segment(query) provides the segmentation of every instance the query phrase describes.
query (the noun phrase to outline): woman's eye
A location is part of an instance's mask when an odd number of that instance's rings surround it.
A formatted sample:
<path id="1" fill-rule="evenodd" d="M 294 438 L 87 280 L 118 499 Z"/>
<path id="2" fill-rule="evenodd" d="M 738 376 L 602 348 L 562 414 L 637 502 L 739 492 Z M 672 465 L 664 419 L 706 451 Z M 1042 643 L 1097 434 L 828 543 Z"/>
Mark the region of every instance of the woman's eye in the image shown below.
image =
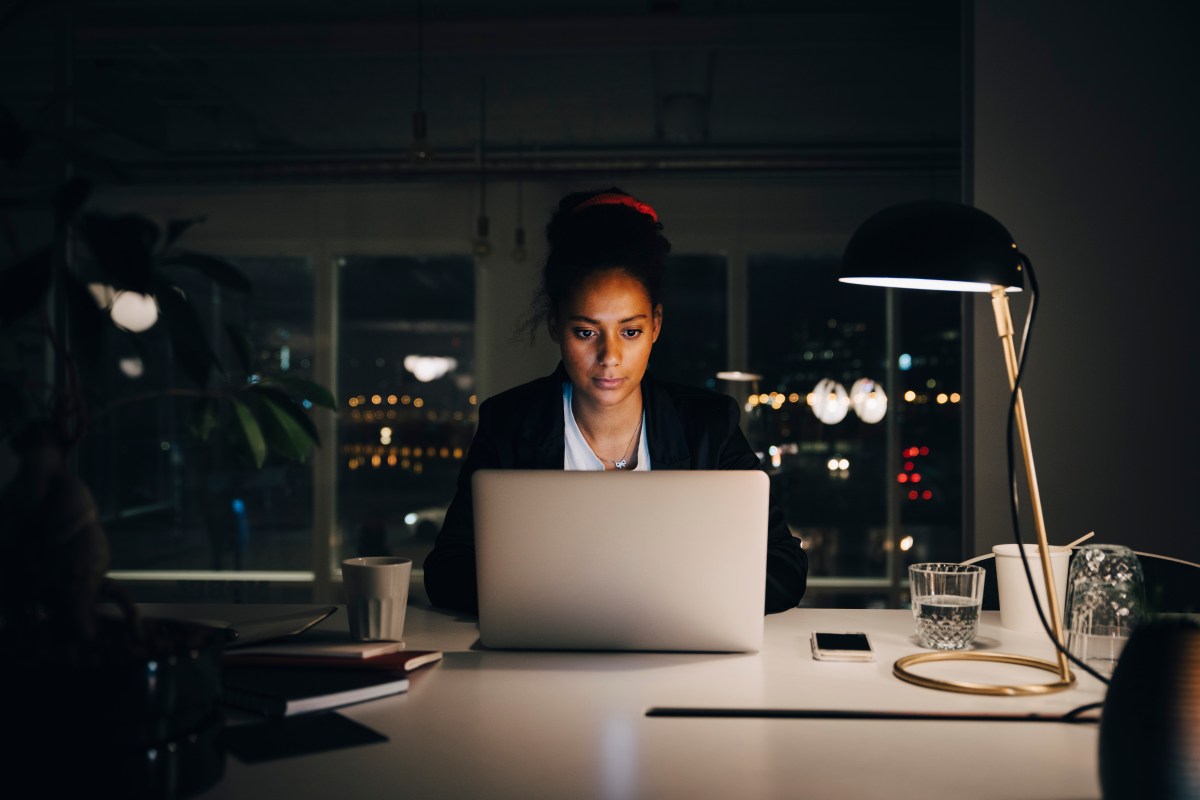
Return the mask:
<path id="1" fill-rule="evenodd" d="M 642 334 L 642 330 L 638 329 L 628 329 L 622 332 L 626 338 L 636 338 Z"/>
<path id="2" fill-rule="evenodd" d="M 588 329 L 576 329 L 575 334 L 578 338 L 583 339 L 587 339 L 591 338 L 595 335 L 595 331 Z"/>

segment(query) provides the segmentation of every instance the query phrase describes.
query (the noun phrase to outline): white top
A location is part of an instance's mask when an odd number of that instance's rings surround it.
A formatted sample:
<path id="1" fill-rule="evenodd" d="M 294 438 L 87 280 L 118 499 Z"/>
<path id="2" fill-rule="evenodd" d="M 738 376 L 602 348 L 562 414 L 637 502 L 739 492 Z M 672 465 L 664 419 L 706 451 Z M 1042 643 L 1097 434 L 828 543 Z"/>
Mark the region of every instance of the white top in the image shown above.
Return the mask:
<path id="1" fill-rule="evenodd" d="M 564 380 L 563 387 L 564 430 L 565 435 L 564 458 L 564 469 L 570 471 L 601 471 L 605 469 L 605 462 L 598 457 L 587 443 L 573 415 L 572 406 L 573 383 Z M 650 467 L 644 409 L 643 411 L 635 471 L 649 471 Z"/>

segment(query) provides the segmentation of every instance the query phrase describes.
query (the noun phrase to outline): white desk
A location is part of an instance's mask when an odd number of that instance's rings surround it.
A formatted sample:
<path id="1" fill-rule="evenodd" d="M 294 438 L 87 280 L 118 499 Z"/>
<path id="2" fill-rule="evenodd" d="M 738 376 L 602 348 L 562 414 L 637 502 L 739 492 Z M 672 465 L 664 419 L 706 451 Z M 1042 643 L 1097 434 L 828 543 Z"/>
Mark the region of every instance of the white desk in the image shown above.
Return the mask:
<path id="1" fill-rule="evenodd" d="M 798 609 L 767 617 L 764 651 L 756 655 L 535 653 L 471 650 L 476 640 L 475 622 L 414 606 L 405 627 L 409 647 L 444 649 L 445 661 L 418 672 L 408 693 L 341 709 L 342 713 L 388 736 L 389 742 L 252 765 L 227 757 L 225 777 L 202 798 L 503 798 L 922 798 L 1096 798 L 1100 795 L 1097 760 L 1098 726 L 1055 723 L 648 718 L 643 713 L 652 706 L 872 709 L 1059 713 L 1103 698 L 1102 686 L 1085 674 L 1073 690 L 1038 698 L 983 697 L 921 689 L 891 677 L 894 659 L 917 650 L 909 611 Z M 876 663 L 820 663 L 811 658 L 808 637 L 813 630 L 867 630 L 877 650 Z M 1053 651 L 1041 636 L 1004 631 L 995 613 L 984 612 L 978 646 L 1050 658 Z M 958 663 L 926 666 L 930 673 L 986 682 L 1036 682 L 1051 674 L 1002 665 Z M 205 605 L 197 616 L 219 616 L 219 608 Z M 345 626 L 341 611 L 323 624 Z"/>

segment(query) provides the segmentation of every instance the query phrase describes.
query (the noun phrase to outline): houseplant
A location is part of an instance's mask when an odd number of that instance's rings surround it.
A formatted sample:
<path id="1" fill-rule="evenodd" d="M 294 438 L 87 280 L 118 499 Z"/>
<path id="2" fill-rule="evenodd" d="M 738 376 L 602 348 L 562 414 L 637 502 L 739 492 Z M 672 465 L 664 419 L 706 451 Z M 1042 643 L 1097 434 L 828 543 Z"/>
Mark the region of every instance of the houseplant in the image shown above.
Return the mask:
<path id="1" fill-rule="evenodd" d="M 56 229 L 74 238 L 74 248 L 48 246 L 15 256 L 0 274 L 0 445 L 15 453 L 16 472 L 0 490 L 0 653 L 11 712 L 27 733 L 28 757 L 67 753 L 79 771 L 53 773 L 64 780 L 86 775 L 88 786 L 108 785 L 130 796 L 183 796 L 206 786 L 220 774 L 219 656 L 224 641 L 212 629 L 178 621 L 142 618 L 125 589 L 107 577 L 110 547 L 91 493 L 71 465 L 76 446 L 88 436 L 90 419 L 109 405 L 131 399 L 107 397 L 98 375 L 115 368 L 115 345 L 157 337 L 180 384 L 133 398 L 140 403 L 162 394 L 186 398 L 192 433 L 198 441 L 220 442 L 258 469 L 270 458 L 303 462 L 319 442 L 308 408 L 336 408 L 331 393 L 313 382 L 268 371 L 254 359 L 255 347 L 244 331 L 232 325 L 209 332 L 181 285 L 184 273 L 227 292 L 251 292 L 250 280 L 228 261 L 182 248 L 180 239 L 197 220 L 172 220 L 163 225 L 139 214 L 111 215 L 87 209 L 91 185 L 75 179 L 58 188 L 53 203 Z M 113 315 L 122 297 L 157 316 L 154 326 L 140 333 L 118 327 Z M 216 336 L 229 342 L 233 364 L 217 358 Z M 52 354 L 53 376 L 43 378 L 41 351 Z"/>

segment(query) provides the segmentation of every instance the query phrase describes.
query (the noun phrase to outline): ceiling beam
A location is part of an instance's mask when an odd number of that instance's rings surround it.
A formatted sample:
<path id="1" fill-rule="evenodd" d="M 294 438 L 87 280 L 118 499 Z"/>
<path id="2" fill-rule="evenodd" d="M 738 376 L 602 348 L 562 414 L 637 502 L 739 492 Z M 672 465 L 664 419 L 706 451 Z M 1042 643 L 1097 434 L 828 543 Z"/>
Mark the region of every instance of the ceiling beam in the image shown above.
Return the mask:
<path id="1" fill-rule="evenodd" d="M 475 53 L 550 52 L 608 53 L 624 50 L 716 49 L 790 49 L 853 43 L 919 43 L 926 48 L 940 41 L 957 48 L 959 32 L 955 15 L 923 13 L 892 11 L 703 16 L 655 15 L 425 20 L 422 49 L 431 56 Z M 418 37 L 416 17 L 390 16 L 379 19 L 265 23 L 230 20 L 195 24 L 142 23 L 109 19 L 81 22 L 77 34 L 80 57 L 135 57 L 147 54 L 152 45 L 182 57 L 311 56 L 389 57 L 416 52 Z"/>

